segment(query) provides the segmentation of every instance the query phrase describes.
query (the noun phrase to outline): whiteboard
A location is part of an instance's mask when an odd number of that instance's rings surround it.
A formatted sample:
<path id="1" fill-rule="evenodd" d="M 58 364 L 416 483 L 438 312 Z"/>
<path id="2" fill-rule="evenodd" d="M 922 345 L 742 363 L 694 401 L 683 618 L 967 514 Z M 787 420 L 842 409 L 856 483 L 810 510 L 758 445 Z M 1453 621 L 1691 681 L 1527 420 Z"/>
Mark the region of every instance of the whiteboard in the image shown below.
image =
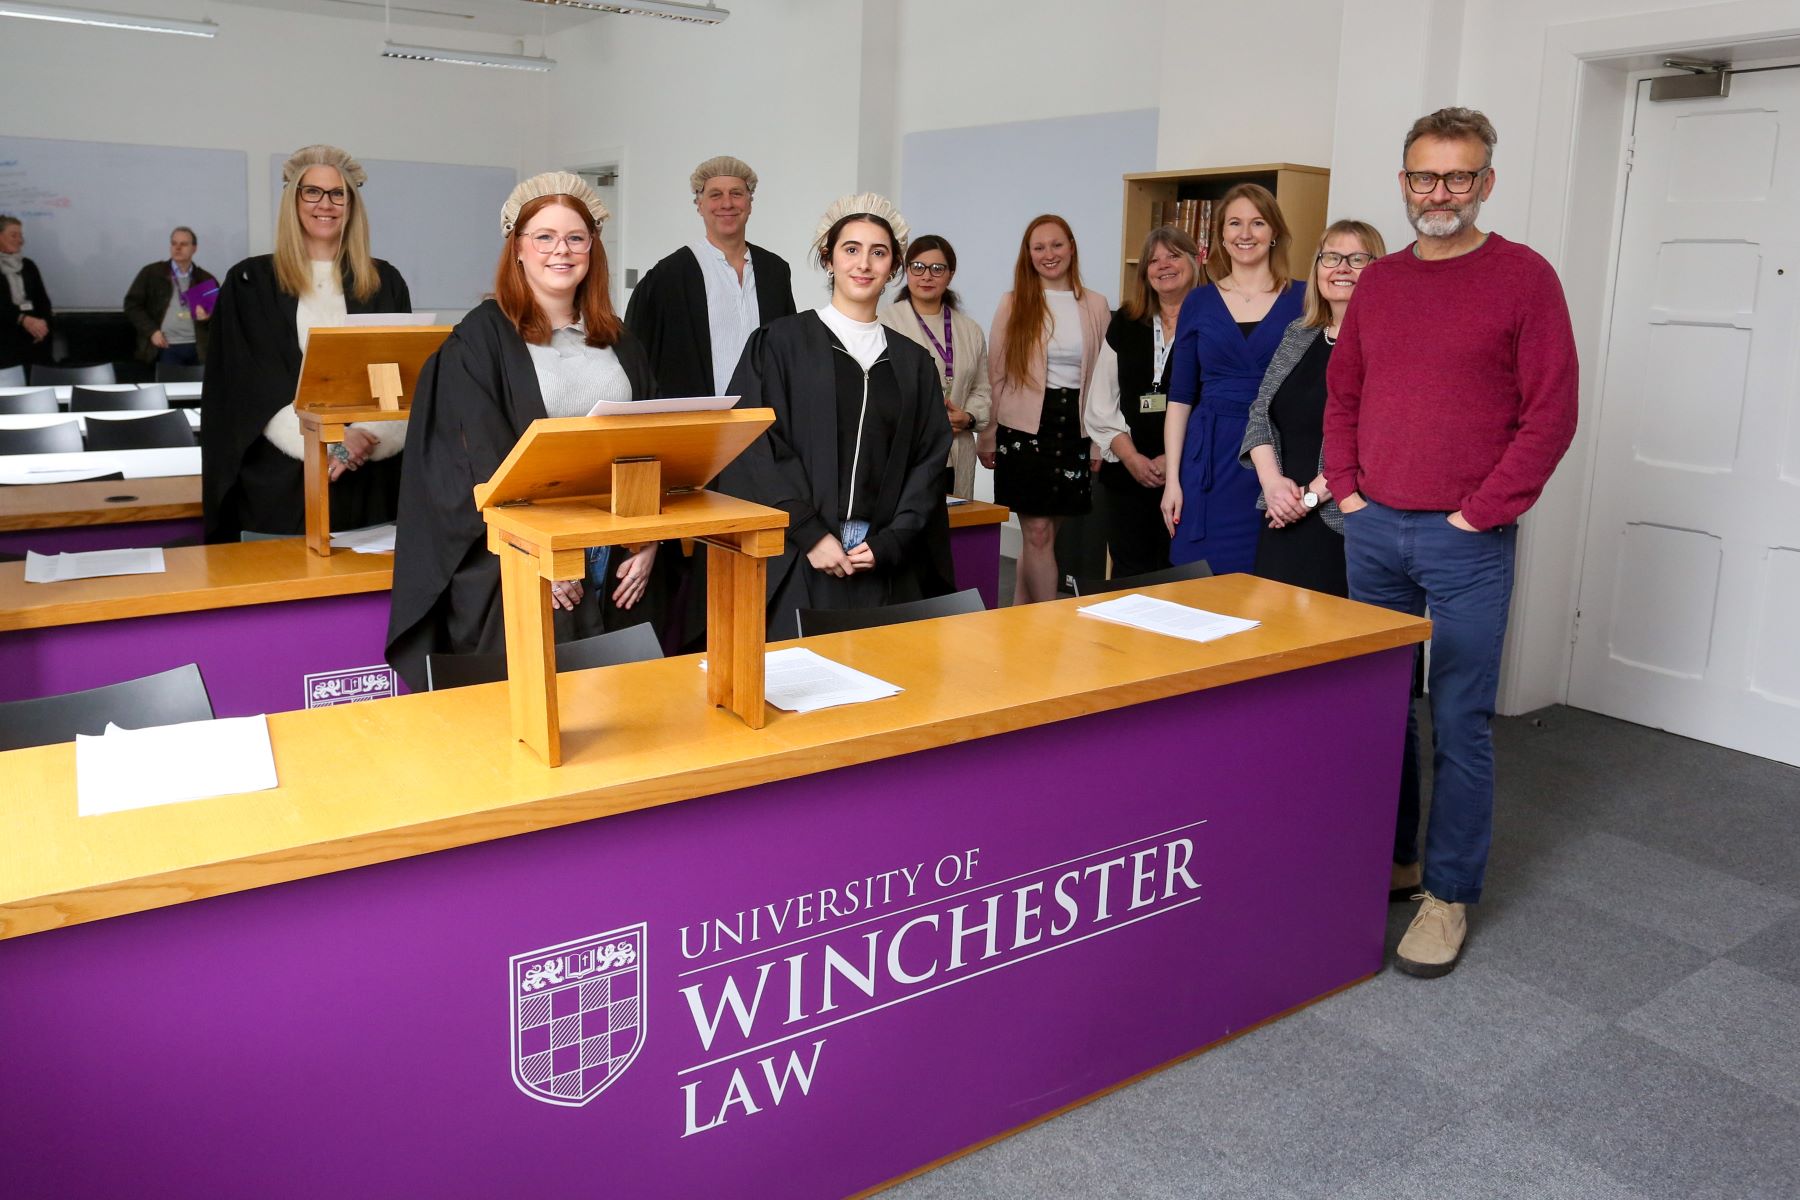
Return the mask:
<path id="1" fill-rule="evenodd" d="M 27 254 L 39 266 L 54 308 L 118 310 L 134 277 L 145 264 L 167 256 L 169 231 L 176 225 L 192 226 L 200 240 L 195 260 L 217 276 L 248 255 L 248 157 L 243 151 L 218 150 L 0 136 L 0 211 L 23 220 Z"/>
<path id="2" fill-rule="evenodd" d="M 515 168 L 456 165 L 360 158 L 369 178 L 360 192 L 370 221 L 371 249 L 376 257 L 389 261 L 406 280 L 415 310 L 451 312 L 473 309 L 492 288 L 496 263 L 501 245 L 500 210 L 519 178 Z M 271 192 L 277 208 L 282 201 L 280 170 L 287 155 L 271 156 Z"/>

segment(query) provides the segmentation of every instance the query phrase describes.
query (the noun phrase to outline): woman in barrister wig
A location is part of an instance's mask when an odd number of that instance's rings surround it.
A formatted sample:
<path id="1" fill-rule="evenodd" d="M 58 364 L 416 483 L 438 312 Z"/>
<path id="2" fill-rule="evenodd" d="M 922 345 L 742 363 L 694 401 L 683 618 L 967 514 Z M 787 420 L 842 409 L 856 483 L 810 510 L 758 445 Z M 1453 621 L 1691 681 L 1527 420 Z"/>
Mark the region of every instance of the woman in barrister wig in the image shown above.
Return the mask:
<path id="1" fill-rule="evenodd" d="M 554 171 L 525 180 L 514 189 L 501 211 L 502 246 L 496 270 L 495 296 L 468 313 L 421 371 L 412 407 L 400 507 L 387 652 L 389 661 L 416 691 L 423 688 L 427 654 L 501 652 L 505 640 L 498 559 L 487 548 L 485 523 L 474 503 L 471 489 L 490 478 L 535 419 L 586 415 L 596 401 L 636 401 L 655 392 L 647 355 L 611 307 L 607 261 L 599 233 L 608 213 L 593 190 L 574 174 Z M 556 639 L 562 641 L 644 621 L 659 551 L 652 543 L 589 554 L 586 578 L 555 581 L 552 587 Z"/>
<path id="2" fill-rule="evenodd" d="M 901 245 L 909 228 L 890 202 L 872 192 L 838 199 L 820 220 L 812 250 L 832 281 L 829 304 L 769 323 L 751 336 L 730 385 L 742 408 L 773 408 L 777 421 L 721 478 L 722 490 L 788 512 L 784 552 L 767 564 L 770 638 L 795 637 L 798 608 L 868 608 L 941 594 L 954 588 L 942 478 L 952 439 L 937 369 L 930 354 L 908 338 L 892 337 L 877 318 L 880 295 L 901 269 Z"/>
<path id="3" fill-rule="evenodd" d="M 207 541 L 233 541 L 245 534 L 294 535 L 304 532 L 303 439 L 293 403 L 310 328 L 343 324 L 347 313 L 411 312 L 410 294 L 398 270 L 370 255 L 368 220 L 360 193 L 367 173 L 348 153 L 334 146 L 312 145 L 298 151 L 283 165 L 274 254 L 244 259 L 225 273 L 214 313 L 202 402 L 203 507 Z M 333 448 L 330 495 L 332 528 L 352 529 L 394 520 L 405 425 L 384 422 L 348 428 L 343 442 Z"/>

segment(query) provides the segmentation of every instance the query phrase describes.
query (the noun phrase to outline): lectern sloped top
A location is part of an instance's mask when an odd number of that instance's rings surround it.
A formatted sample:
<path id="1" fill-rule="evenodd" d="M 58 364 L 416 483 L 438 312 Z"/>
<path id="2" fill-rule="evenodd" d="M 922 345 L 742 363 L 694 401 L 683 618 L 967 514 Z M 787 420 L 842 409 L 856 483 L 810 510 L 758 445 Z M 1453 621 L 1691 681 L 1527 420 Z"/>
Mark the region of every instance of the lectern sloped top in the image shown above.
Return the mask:
<path id="1" fill-rule="evenodd" d="M 400 378 L 400 412 L 408 410 L 421 368 L 452 331 L 452 326 L 350 326 L 346 327 L 315 327 L 309 334 L 294 402 L 295 409 L 317 412 L 332 409 L 379 409 L 372 396 L 369 367 L 374 364 L 397 364 Z"/>
<path id="2" fill-rule="evenodd" d="M 775 421 L 773 410 L 764 408 L 601 417 L 546 418 L 534 421 L 490 479 L 473 489 L 479 509 L 526 501 L 556 500 L 608 494 L 613 488 L 613 465 L 619 460 L 654 459 L 660 464 L 660 489 L 703 488 Z"/>

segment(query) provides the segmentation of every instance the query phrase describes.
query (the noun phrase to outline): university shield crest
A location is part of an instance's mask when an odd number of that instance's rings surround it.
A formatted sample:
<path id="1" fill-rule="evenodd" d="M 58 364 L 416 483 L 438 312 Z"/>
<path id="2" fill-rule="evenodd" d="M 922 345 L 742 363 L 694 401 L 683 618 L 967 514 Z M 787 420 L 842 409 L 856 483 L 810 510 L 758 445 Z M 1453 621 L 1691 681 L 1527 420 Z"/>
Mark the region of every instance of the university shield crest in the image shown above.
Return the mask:
<path id="1" fill-rule="evenodd" d="M 644 1037 L 643 996 L 646 926 L 642 923 L 510 957 L 512 1073 L 516 1085 L 528 1096 L 547 1103 L 572 1107 L 586 1105 L 615 1081 L 637 1057 Z"/>

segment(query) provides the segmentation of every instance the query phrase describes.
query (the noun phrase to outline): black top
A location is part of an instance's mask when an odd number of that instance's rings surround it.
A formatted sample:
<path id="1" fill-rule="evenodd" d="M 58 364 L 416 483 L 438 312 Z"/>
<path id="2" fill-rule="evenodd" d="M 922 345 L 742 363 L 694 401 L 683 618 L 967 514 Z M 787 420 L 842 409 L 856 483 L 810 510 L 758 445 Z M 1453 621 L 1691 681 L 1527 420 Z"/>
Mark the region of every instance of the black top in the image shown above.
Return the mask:
<path id="1" fill-rule="evenodd" d="M 1236 324 L 1241 334 L 1247 339 L 1252 335 L 1261 322 L 1259 321 L 1237 321 Z"/>
<path id="2" fill-rule="evenodd" d="M 27 315 L 49 322 L 53 315 L 52 306 L 37 266 L 30 258 L 23 259 L 21 275 L 27 298 L 33 307 L 28 315 L 13 302 L 10 285 L 0 278 L 0 369 L 32 362 L 48 363 L 50 359 L 50 337 L 36 343 L 22 325 L 21 318 Z"/>
<path id="3" fill-rule="evenodd" d="M 533 420 L 548 416 L 526 342 L 491 298 L 467 314 L 421 370 L 411 408 L 399 501 L 391 612 L 387 640 L 387 658 L 414 690 L 424 690 L 425 656 L 439 652 L 488 652 L 503 649 L 498 593 L 498 559 L 485 547 L 486 524 L 473 502 L 472 489 L 491 477 Z M 652 396 L 654 385 L 642 347 L 627 329 L 613 348 L 630 381 L 634 401 Z M 481 630 L 473 645 L 451 645 L 451 627 Z M 482 612 L 454 611 L 482 607 Z"/>
<path id="4" fill-rule="evenodd" d="M 878 500 L 879 483 L 878 469 L 887 447 L 894 445 L 903 406 L 892 363 L 885 351 L 866 372 L 867 386 L 863 369 L 842 345 L 838 338 L 828 330 L 833 350 L 837 392 L 838 456 L 838 495 L 852 498 L 842 516 L 866 519 Z"/>
<path id="5" fill-rule="evenodd" d="M 1279 435 L 1284 474 L 1304 489 L 1316 477 L 1322 442 L 1322 424 L 1327 395 L 1326 375 L 1332 347 L 1322 335 L 1309 346 L 1270 399 L 1269 411 L 1271 423 Z"/>
<path id="6" fill-rule="evenodd" d="M 629 299 L 624 321 L 644 348 L 661 396 L 711 396 L 716 389 L 704 277 L 697 257 L 685 246 L 662 259 L 641 278 Z M 771 321 L 795 313 L 789 265 L 777 255 L 753 244 L 747 246 L 754 274 L 760 323 L 765 326 Z"/>
<path id="7" fill-rule="evenodd" d="M 1165 392 L 1173 354 L 1166 355 L 1162 377 L 1155 375 L 1154 329 L 1148 322 L 1127 318 L 1120 309 L 1115 312 L 1105 336 L 1117 356 L 1121 414 L 1130 432 L 1133 444 L 1139 453 L 1152 458 L 1164 454 L 1164 413 L 1160 411 L 1147 413 L 1142 411 L 1141 395 L 1151 392 Z"/>

